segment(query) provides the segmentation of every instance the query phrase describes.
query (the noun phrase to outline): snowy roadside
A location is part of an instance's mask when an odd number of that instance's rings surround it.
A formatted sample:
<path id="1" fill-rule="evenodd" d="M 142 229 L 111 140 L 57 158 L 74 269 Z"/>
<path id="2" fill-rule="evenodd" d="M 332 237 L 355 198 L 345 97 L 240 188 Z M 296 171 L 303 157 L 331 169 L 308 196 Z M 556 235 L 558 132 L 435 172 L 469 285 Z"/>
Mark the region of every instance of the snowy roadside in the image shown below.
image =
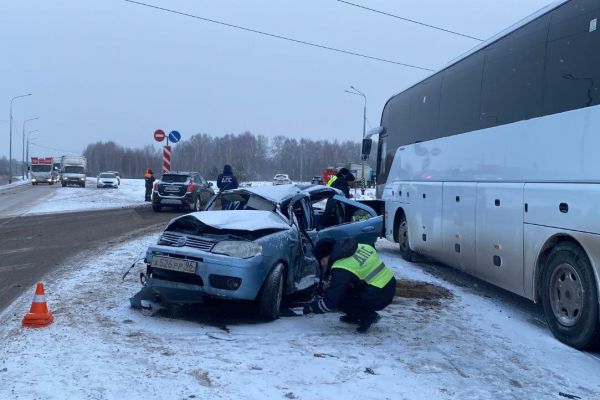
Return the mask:
<path id="1" fill-rule="evenodd" d="M 0 191 L 2 191 L 10 189 L 27 184 L 31 183 L 30 182 L 28 179 L 24 180 L 20 180 L 20 179 L 17 181 L 15 181 L 10 184 L 6 183 L 7 184 L 1 184 L 0 187 Z"/>
<path id="2" fill-rule="evenodd" d="M 399 278 L 424 281 L 447 288 L 453 296 L 433 299 L 399 297 L 382 314 L 384 318 L 366 335 L 355 334 L 353 327 L 341 324 L 335 314 L 305 317 L 286 317 L 267 324 L 247 318 L 223 317 L 225 328 L 210 318 L 175 319 L 156 315 L 150 316 L 130 308 L 128 300 L 140 287 L 135 270 L 123 283 L 120 276 L 158 235 L 149 235 L 114 246 L 108 251 L 85 254 L 71 260 L 46 282 L 47 301 L 55 316 L 55 323 L 46 329 L 34 330 L 20 328 L 20 321 L 30 304 L 33 288 L 0 315 L 0 382 L 0 398 L 89 399 L 196 398 L 295 399 L 368 399 L 557 398 L 561 392 L 585 398 L 597 398 L 600 394 L 600 361 L 589 354 L 573 350 L 556 341 L 547 330 L 532 323 L 517 309 L 507 304 L 477 295 L 423 272 L 419 267 L 401 260 L 392 244 L 384 240 L 378 241 L 378 248 L 387 265 L 393 266 Z"/>
<path id="3" fill-rule="evenodd" d="M 24 215 L 31 215 L 64 212 L 87 211 L 91 210 L 136 207 L 147 203 L 144 202 L 144 180 L 140 179 L 121 179 L 121 183 L 119 189 L 97 188 L 95 179 L 88 179 L 85 188 L 75 187 L 58 187 L 43 201 L 30 208 Z"/>

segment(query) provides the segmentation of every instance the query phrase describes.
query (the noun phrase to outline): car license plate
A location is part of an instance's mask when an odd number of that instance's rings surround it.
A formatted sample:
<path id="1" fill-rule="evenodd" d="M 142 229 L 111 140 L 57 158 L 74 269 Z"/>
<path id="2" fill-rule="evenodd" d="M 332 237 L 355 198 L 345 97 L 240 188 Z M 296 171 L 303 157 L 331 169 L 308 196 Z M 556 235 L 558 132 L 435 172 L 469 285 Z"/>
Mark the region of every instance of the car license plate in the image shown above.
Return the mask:
<path id="1" fill-rule="evenodd" d="M 152 260 L 152 267 L 157 268 L 180 272 L 188 273 L 192 273 L 192 274 L 196 272 L 197 262 L 188 260 L 177 259 L 175 258 L 155 256 Z"/>
<path id="2" fill-rule="evenodd" d="M 177 186 L 166 186 L 165 189 L 166 192 L 179 192 L 180 188 Z"/>

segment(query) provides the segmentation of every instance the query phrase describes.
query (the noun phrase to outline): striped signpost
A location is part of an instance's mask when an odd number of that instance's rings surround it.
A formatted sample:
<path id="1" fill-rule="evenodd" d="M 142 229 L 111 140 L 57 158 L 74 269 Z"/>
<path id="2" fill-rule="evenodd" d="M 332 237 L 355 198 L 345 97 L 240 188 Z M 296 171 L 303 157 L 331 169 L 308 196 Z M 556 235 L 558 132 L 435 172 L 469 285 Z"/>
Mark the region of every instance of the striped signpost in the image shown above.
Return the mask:
<path id="1" fill-rule="evenodd" d="M 154 139 L 158 142 L 162 142 L 166 137 L 167 143 L 163 148 L 163 157 L 162 170 L 163 174 L 171 171 L 172 148 L 169 144 L 169 140 L 173 143 L 179 142 L 181 138 L 181 134 L 177 131 L 171 131 L 167 136 L 164 131 L 159 129 L 154 132 Z"/>
<path id="2" fill-rule="evenodd" d="M 170 172 L 171 168 L 171 154 L 172 154 L 170 145 L 165 145 L 163 148 L 163 165 L 162 169 L 163 173 L 167 173 Z"/>

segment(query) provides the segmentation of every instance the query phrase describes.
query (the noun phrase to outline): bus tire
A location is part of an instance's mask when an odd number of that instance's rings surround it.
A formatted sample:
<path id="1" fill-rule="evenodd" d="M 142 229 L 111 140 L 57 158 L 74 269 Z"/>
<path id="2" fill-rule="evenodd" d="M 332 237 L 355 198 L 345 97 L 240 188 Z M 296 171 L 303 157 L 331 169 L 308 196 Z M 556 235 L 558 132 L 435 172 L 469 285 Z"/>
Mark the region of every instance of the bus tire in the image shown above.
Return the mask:
<path id="1" fill-rule="evenodd" d="M 577 349 L 586 349 L 597 348 L 600 344 L 600 329 L 598 295 L 595 277 L 589 259 L 583 250 L 577 245 L 573 243 L 563 243 L 556 246 L 547 257 L 542 275 L 541 288 L 541 298 L 546 319 L 550 329 L 557 339 L 564 343 Z"/>
<path id="2" fill-rule="evenodd" d="M 404 260 L 413 261 L 415 253 L 411 250 L 409 242 L 408 225 L 405 214 L 401 214 L 397 227 L 397 237 L 399 245 L 400 254 Z"/>

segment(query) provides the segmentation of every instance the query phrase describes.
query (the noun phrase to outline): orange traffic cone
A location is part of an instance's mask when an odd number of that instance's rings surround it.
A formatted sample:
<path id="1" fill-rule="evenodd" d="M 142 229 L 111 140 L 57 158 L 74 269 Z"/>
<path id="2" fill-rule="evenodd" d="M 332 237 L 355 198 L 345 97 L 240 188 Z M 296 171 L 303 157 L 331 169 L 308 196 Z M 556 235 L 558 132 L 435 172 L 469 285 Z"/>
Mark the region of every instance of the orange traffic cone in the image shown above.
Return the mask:
<path id="1" fill-rule="evenodd" d="M 33 301 L 29 313 L 26 314 L 22 321 L 22 325 L 26 327 L 31 327 L 36 328 L 49 326 L 53 321 L 53 315 L 48 309 L 45 299 L 44 288 L 42 283 L 38 281 Z"/>

